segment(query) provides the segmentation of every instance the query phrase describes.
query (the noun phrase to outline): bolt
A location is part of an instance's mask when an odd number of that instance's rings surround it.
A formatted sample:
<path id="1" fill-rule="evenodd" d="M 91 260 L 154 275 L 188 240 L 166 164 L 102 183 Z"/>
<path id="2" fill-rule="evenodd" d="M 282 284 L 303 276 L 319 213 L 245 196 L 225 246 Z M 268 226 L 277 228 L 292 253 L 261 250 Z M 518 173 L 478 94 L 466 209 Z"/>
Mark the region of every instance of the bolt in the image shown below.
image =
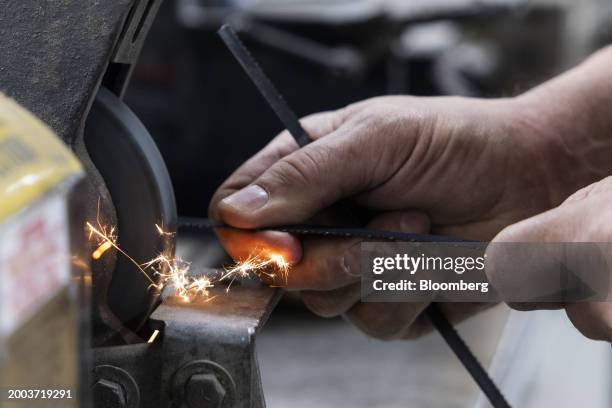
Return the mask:
<path id="1" fill-rule="evenodd" d="M 92 393 L 96 407 L 111 408 L 126 408 L 126 400 L 125 393 L 121 385 L 115 382 L 103 379 L 100 379 L 92 385 Z"/>
<path id="2" fill-rule="evenodd" d="M 190 377 L 185 386 L 185 400 L 188 406 L 192 408 L 206 407 L 207 408 L 221 408 L 226 395 L 226 391 L 222 384 L 219 381 L 216 375 L 212 373 L 205 373 L 200 374 L 195 374 Z"/>

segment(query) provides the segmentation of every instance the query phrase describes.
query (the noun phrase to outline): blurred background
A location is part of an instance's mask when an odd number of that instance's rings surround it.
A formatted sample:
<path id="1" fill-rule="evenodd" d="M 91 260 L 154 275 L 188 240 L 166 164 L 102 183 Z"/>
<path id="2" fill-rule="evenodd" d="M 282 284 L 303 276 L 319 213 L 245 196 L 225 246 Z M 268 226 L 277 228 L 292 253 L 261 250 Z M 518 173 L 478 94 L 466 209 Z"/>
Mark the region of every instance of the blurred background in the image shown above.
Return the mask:
<path id="1" fill-rule="evenodd" d="M 169 167 L 181 216 L 206 216 L 208 202 L 218 185 L 236 168 L 281 131 L 283 127 L 214 32 L 224 22 L 231 21 L 258 60 L 299 116 L 342 107 L 352 102 L 379 95 L 394 94 L 499 97 L 515 95 L 572 66 L 599 47 L 612 42 L 612 3 L 608 0 L 556 1 L 488 0 L 165 0 L 147 41 L 125 100 L 152 133 Z M 366 338 L 339 319 L 323 320 L 308 314 L 295 299 L 288 298 L 277 308 L 259 340 L 259 356 L 268 407 L 334 407 L 341 404 L 353 407 L 486 407 L 473 382 L 438 336 L 431 335 L 414 342 L 380 342 Z M 588 341 L 579 335 L 560 312 L 517 313 L 500 305 L 461 325 L 460 331 L 515 406 L 612 407 L 612 364 L 610 345 Z"/>

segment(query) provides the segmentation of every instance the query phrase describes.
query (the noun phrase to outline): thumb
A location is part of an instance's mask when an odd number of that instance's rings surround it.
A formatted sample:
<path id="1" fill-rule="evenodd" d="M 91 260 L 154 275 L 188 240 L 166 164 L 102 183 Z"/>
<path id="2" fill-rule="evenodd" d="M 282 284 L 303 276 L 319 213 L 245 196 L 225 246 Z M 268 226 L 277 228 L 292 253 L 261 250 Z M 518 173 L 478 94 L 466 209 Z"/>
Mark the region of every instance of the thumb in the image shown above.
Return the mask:
<path id="1" fill-rule="evenodd" d="M 501 231 L 488 246 L 486 253 L 486 274 L 492 285 L 505 301 L 510 303 L 516 309 L 524 310 L 561 307 L 567 301 L 587 300 L 591 296 L 602 296 L 601 290 L 609 288 L 609 260 L 612 254 L 608 245 L 590 241 L 583 231 L 589 230 L 589 222 L 582 202 L 567 202 L 563 205 L 510 226 Z"/>
<path id="2" fill-rule="evenodd" d="M 372 166 L 372 160 L 379 155 L 367 146 L 368 142 L 357 129 L 352 129 L 350 136 L 341 128 L 333 133 L 281 159 L 274 164 L 249 185 L 222 200 L 218 207 L 219 214 L 226 223 L 241 228 L 249 228 L 305 222 L 315 214 L 339 200 L 368 188 L 376 179 L 381 180 L 380 175 L 376 175 L 374 169 L 383 166 Z"/>

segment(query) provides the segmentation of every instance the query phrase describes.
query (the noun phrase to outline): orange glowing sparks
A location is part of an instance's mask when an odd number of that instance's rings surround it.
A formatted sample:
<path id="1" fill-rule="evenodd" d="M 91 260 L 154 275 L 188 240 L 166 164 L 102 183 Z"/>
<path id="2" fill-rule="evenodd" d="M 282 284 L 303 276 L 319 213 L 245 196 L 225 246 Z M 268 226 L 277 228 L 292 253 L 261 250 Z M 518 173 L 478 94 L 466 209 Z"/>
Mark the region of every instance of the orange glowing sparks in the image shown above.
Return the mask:
<path id="1" fill-rule="evenodd" d="M 285 281 L 286 284 L 288 281 L 288 277 L 291 264 L 287 262 L 283 255 L 279 254 L 268 254 L 273 264 Z"/>
<path id="2" fill-rule="evenodd" d="M 290 265 L 281 254 L 269 253 L 261 251 L 258 254 L 249 256 L 246 260 L 239 261 L 230 267 L 225 268 L 225 273 L 218 279 L 221 281 L 229 279 L 229 283 L 226 289 L 228 292 L 233 282 L 238 278 L 246 278 L 252 275 L 260 277 L 263 276 L 274 279 L 278 272 L 287 282 Z"/>
<path id="3" fill-rule="evenodd" d="M 95 261 L 96 260 L 100 259 L 103 254 L 109 249 L 113 246 L 112 245 L 110 241 L 106 241 L 99 245 L 98 247 L 94 252 L 93 250 L 92 257 Z"/>
<path id="4" fill-rule="evenodd" d="M 188 276 L 188 274 L 191 264 L 178 258 L 172 258 L 162 254 L 142 266 L 145 268 L 152 268 L 159 279 L 159 283 L 151 286 L 160 291 L 167 285 L 171 284 L 175 291 L 175 295 L 184 301 L 189 302 L 197 297 L 201 297 L 206 298 L 208 302 L 215 297 L 210 297 L 209 289 L 215 286 L 208 276 Z"/>
<path id="5" fill-rule="evenodd" d="M 154 285 L 156 284 L 155 282 L 143 268 L 130 256 L 119 247 L 116 243 L 116 238 L 113 238 L 113 236 L 106 233 L 104 229 L 100 230 L 95 227 L 88 221 L 86 224 L 89 230 L 90 240 L 92 237 L 96 237 L 101 240 L 100 245 L 107 243 L 114 248 L 123 255 L 131 262 L 135 265 L 140 272 Z M 110 230 L 114 232 L 114 227 Z M 92 252 L 92 258 L 95 256 Z"/>
<path id="6" fill-rule="evenodd" d="M 209 289 L 214 287 L 216 282 L 229 280 L 226 290 L 227 293 L 236 279 L 254 276 L 274 279 L 279 273 L 286 283 L 291 265 L 283 255 L 262 250 L 258 250 L 255 254 L 224 269 L 217 278 L 204 275 L 192 277 L 189 273 L 191 263 L 163 253 L 151 260 L 141 264 L 134 259 L 118 246 L 116 228 L 103 225 L 98 215 L 95 227 L 91 222 L 86 223 L 90 240 L 95 240 L 98 246 L 90 256 L 95 260 L 99 260 L 109 249 L 113 248 L 128 259 L 150 282 L 149 287 L 161 292 L 169 284 L 174 290 L 174 295 L 187 303 L 197 298 L 203 298 L 207 302 L 212 300 L 217 296 L 211 296 Z M 174 232 L 166 232 L 161 225 L 155 224 L 155 228 L 161 236 L 175 236 Z M 154 341 L 155 332 L 150 342 Z M 158 278 L 153 280 L 152 276 Z"/>
<path id="7" fill-rule="evenodd" d="M 127 258 L 150 282 L 149 286 L 161 292 L 166 285 L 172 285 L 176 296 L 187 302 L 197 297 L 202 297 L 209 301 L 213 299 L 210 295 L 208 289 L 215 286 L 208 276 L 188 276 L 190 264 L 178 258 L 162 254 L 147 262 L 140 264 L 116 244 L 117 238 L 114 227 L 108 227 L 101 224 L 98 217 L 96 228 L 91 222 L 86 223 L 90 239 L 96 239 L 98 246 L 91 255 L 94 260 L 98 260 L 111 247 Z M 158 224 L 154 225 L 160 235 L 173 235 L 174 233 L 165 232 Z M 159 277 L 157 283 L 151 276 Z"/>

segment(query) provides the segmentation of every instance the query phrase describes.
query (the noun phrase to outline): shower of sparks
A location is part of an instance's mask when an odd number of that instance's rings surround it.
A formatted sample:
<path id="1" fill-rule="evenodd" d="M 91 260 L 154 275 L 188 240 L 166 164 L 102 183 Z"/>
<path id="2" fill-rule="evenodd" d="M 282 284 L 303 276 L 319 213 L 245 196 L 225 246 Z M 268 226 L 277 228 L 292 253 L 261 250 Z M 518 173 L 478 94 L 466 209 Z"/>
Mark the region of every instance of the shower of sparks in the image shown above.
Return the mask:
<path id="1" fill-rule="evenodd" d="M 134 264 L 141 273 L 149 280 L 151 284 L 155 285 L 156 283 L 142 267 L 130 256 L 119 247 L 116 243 L 116 236 L 112 235 L 114 227 L 111 228 L 109 233 L 106 228 L 97 229 L 89 221 L 86 224 L 89 230 L 89 235 L 90 239 L 95 237 L 100 241 L 98 247 L 92 254 L 92 259 L 98 259 L 102 255 L 97 252 L 103 246 L 110 245 L 127 258 L 130 262 Z M 98 258 L 95 256 L 98 255 Z"/>
<path id="2" fill-rule="evenodd" d="M 214 287 L 213 283 L 208 276 L 193 277 L 188 275 L 191 264 L 178 258 L 173 258 L 162 254 L 142 265 L 145 269 L 150 268 L 154 270 L 155 276 L 159 276 L 159 283 L 151 286 L 161 292 L 166 285 L 172 285 L 175 291 L 175 295 L 184 301 L 189 302 L 198 296 L 210 301 L 215 297 L 210 297 L 209 288 Z"/>
<path id="3" fill-rule="evenodd" d="M 207 276 L 189 276 L 190 262 L 163 253 L 144 263 L 139 263 L 118 246 L 117 239 L 116 227 L 102 224 L 98 214 L 95 227 L 90 221 L 86 223 L 90 240 L 95 240 L 98 246 L 91 254 L 92 259 L 98 260 L 111 248 L 115 248 L 119 253 L 127 258 L 150 282 L 149 287 L 154 289 L 160 293 L 168 285 L 174 288 L 174 295 L 187 303 L 197 298 L 204 298 L 206 302 L 213 300 L 216 296 L 210 296 L 209 289 L 215 286 L 215 282 L 230 281 L 225 289 L 227 293 L 236 279 L 254 276 L 275 279 L 278 274 L 287 282 L 290 265 L 281 254 L 261 250 L 245 259 L 225 268 L 218 279 Z M 155 224 L 155 228 L 160 236 L 174 236 L 175 232 L 166 232 L 161 225 Z"/>
<path id="4" fill-rule="evenodd" d="M 225 269 L 225 273 L 220 277 L 219 281 L 229 280 L 229 284 L 226 288 L 226 292 L 229 291 L 234 281 L 238 278 L 246 278 L 254 275 L 258 277 L 264 276 L 273 279 L 279 274 L 287 281 L 290 265 L 282 255 L 261 251 L 255 255 L 251 255 L 247 259 L 237 262 L 233 265 Z"/>
<path id="5" fill-rule="evenodd" d="M 95 251 L 92 252 L 92 258 L 96 260 L 100 259 L 104 254 L 107 251 L 116 244 L 117 238 L 116 229 L 114 226 L 108 227 L 101 222 L 100 217 L 100 199 L 98 199 L 96 221 L 97 228 L 94 228 L 88 221 L 87 225 L 89 228 L 89 238 L 90 240 L 95 237 L 98 242 L 98 246 Z"/>
<path id="6" fill-rule="evenodd" d="M 90 239 L 96 239 L 98 246 L 91 255 L 94 260 L 100 259 L 105 252 L 112 247 L 129 260 L 150 282 L 149 287 L 161 292 L 166 285 L 172 285 L 175 291 L 175 296 L 188 303 L 197 297 L 205 298 L 207 302 L 215 298 L 210 296 L 209 289 L 215 286 L 208 276 L 187 276 L 191 264 L 178 258 L 162 254 L 147 262 L 140 264 L 117 245 L 116 228 L 102 225 L 98 218 L 96 227 L 91 222 L 86 223 Z M 156 223 L 156 229 L 160 235 L 167 235 L 174 234 L 165 231 Z M 157 282 L 151 276 L 158 277 Z"/>

